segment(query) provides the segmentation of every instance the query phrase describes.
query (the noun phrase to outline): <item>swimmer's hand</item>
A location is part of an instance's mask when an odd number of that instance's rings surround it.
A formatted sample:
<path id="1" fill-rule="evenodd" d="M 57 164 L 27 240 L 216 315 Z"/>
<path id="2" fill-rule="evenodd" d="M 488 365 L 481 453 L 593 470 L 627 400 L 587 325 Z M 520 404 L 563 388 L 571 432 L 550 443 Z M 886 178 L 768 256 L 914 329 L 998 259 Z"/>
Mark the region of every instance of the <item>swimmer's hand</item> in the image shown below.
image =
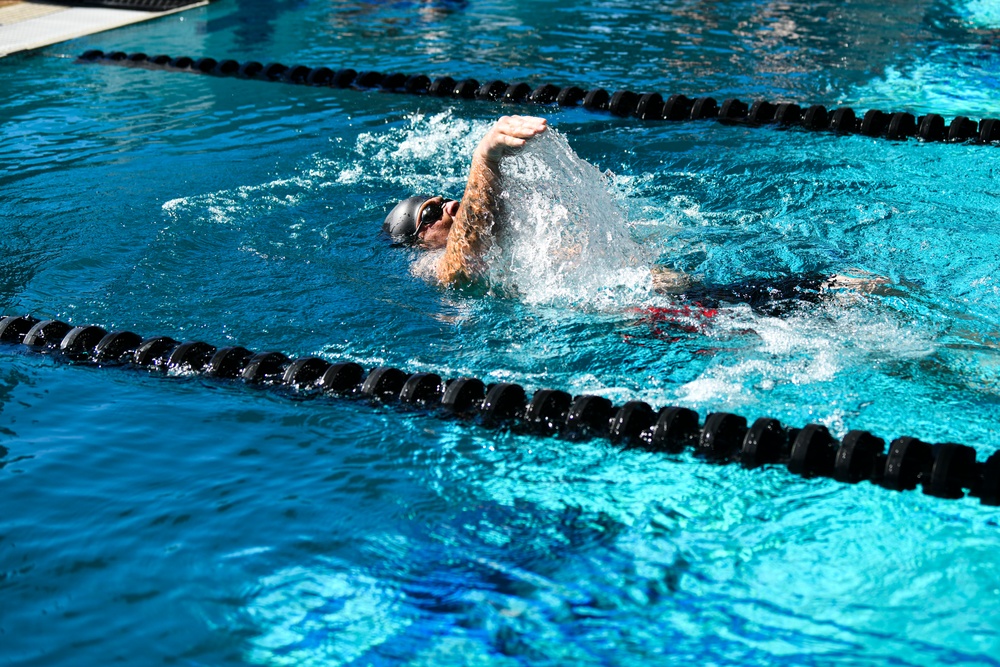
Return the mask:
<path id="1" fill-rule="evenodd" d="M 500 159 L 506 155 L 512 154 L 524 146 L 529 139 L 540 134 L 547 129 L 547 121 L 543 117 L 515 116 L 502 116 L 483 137 L 473 156 L 493 165 L 499 163 Z"/>

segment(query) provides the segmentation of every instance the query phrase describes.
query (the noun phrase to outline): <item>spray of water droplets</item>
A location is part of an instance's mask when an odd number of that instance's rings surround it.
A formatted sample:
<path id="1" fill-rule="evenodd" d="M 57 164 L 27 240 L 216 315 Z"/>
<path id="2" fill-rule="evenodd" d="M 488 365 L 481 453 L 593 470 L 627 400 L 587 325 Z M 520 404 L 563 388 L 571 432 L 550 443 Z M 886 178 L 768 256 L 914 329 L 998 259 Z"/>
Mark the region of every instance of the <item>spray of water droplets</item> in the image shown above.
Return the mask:
<path id="1" fill-rule="evenodd" d="M 488 256 L 490 286 L 499 292 L 516 294 L 527 303 L 558 303 L 599 308 L 648 301 L 653 292 L 649 269 L 654 259 L 652 253 L 631 238 L 624 211 L 610 187 L 609 181 L 596 167 L 577 156 L 561 133 L 551 128 L 529 142 L 521 152 L 502 161 L 501 215 L 494 244 Z"/>

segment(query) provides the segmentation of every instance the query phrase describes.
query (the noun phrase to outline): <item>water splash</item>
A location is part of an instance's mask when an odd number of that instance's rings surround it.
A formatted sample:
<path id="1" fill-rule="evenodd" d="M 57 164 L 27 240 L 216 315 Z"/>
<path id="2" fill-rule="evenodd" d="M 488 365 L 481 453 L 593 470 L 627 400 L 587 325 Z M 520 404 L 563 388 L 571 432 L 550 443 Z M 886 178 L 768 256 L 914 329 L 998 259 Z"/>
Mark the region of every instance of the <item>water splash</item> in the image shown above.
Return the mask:
<path id="1" fill-rule="evenodd" d="M 414 113 L 407 116 L 404 125 L 359 134 L 352 151 L 317 157 L 309 175 L 330 180 L 339 185 L 361 188 L 369 187 L 380 189 L 388 185 L 395 189 L 395 196 L 417 192 L 450 194 L 456 197 L 460 196 L 466 181 L 472 154 L 479 140 L 489 127 L 489 122 L 458 118 L 451 109 L 435 114 Z"/>
<path id="2" fill-rule="evenodd" d="M 303 194 L 318 187 L 312 180 L 299 177 L 290 177 L 253 185 L 244 185 L 232 189 L 173 199 L 161 204 L 162 211 L 173 222 L 185 221 L 190 224 L 203 223 L 239 227 L 245 224 L 250 214 L 261 212 L 269 213 L 281 209 L 294 209 L 303 201 Z"/>
<path id="3" fill-rule="evenodd" d="M 653 295 L 649 270 L 654 258 L 652 253 L 631 238 L 624 211 L 605 176 L 594 166 L 577 156 L 564 136 L 552 128 L 530 141 L 520 153 L 501 162 L 502 190 L 500 197 L 502 209 L 498 239 L 488 256 L 490 286 L 499 293 L 515 293 L 525 302 L 597 307 L 620 307 L 648 301 Z"/>
<path id="4" fill-rule="evenodd" d="M 576 154 L 562 134 L 552 128 L 527 144 L 519 154 L 506 158 L 501 166 L 503 181 L 501 196 L 503 210 L 498 241 L 489 255 L 488 285 L 494 294 L 515 297 L 527 303 L 580 307 L 598 310 L 648 303 L 655 296 L 649 271 L 658 253 L 635 241 L 614 176 L 606 175 Z M 404 126 L 360 134 L 349 160 L 342 157 L 319 159 L 311 175 L 353 186 L 384 187 L 387 183 L 402 192 L 443 193 L 460 197 L 468 175 L 472 153 L 491 122 L 458 118 L 451 110 L 434 115 L 413 113 Z M 413 271 L 420 276 L 432 276 L 435 257 L 419 257 Z"/>

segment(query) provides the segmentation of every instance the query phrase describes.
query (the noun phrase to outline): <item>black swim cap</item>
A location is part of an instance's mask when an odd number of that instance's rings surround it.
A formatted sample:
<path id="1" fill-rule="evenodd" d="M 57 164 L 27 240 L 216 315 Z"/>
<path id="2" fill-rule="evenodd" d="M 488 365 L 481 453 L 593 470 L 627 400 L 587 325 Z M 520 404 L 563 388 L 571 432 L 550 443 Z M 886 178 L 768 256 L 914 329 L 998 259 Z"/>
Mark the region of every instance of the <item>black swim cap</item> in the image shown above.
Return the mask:
<path id="1" fill-rule="evenodd" d="M 389 212 L 384 221 L 382 231 L 392 238 L 393 243 L 412 244 L 417 240 L 416 234 L 418 218 L 417 217 L 421 207 L 425 202 L 433 197 L 422 195 L 420 196 L 413 196 L 401 201 Z"/>

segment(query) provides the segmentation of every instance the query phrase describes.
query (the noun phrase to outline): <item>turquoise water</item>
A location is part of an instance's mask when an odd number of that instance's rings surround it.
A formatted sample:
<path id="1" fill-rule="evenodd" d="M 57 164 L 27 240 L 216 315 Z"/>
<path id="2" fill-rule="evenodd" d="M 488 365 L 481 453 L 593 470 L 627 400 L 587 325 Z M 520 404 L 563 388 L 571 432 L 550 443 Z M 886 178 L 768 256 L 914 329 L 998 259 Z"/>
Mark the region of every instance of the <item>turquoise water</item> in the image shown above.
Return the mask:
<path id="1" fill-rule="evenodd" d="M 574 152 L 603 172 L 618 221 L 653 261 L 717 282 L 804 272 L 869 272 L 894 281 L 893 294 L 838 298 L 775 318 L 729 307 L 710 322 L 650 323 L 641 307 L 664 303 L 635 285 L 567 296 L 555 274 L 518 297 L 441 290 L 410 273 L 414 256 L 375 240 L 387 204 L 415 190 L 460 192 L 476 138 L 508 107 L 76 64 L 74 57 L 91 48 L 357 68 L 773 99 L 995 118 L 1000 19 L 991 3 L 592 2 L 219 2 L 202 9 L 0 60 L 0 310 L 184 338 L 495 380 L 667 404 L 826 425 L 838 436 L 853 428 L 973 445 L 981 460 L 1000 447 L 1000 294 L 994 273 L 1000 245 L 995 229 L 1000 153 L 990 147 L 888 141 L 702 124 L 643 124 L 575 110 L 544 109 Z M 995 507 L 792 476 L 780 468 L 749 471 L 589 442 L 534 438 L 359 402 L 297 397 L 211 380 L 69 365 L 10 346 L 0 353 L 0 663 L 15 665 L 147 664 L 382 665 L 644 664 L 993 665 L 1000 663 L 1000 538 Z M 597 248 L 591 266 L 608 266 Z"/>

